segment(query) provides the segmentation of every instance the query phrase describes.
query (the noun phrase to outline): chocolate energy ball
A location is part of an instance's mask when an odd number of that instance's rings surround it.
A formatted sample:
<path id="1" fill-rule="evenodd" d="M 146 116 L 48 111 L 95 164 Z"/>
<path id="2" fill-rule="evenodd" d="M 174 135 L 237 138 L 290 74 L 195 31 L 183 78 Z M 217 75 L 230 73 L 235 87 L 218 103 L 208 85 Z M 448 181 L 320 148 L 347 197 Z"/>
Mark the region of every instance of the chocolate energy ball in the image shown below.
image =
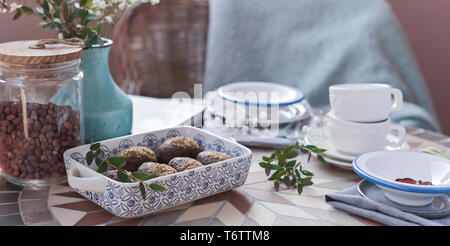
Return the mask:
<path id="1" fill-rule="evenodd" d="M 204 165 L 208 165 L 214 163 L 226 160 L 231 158 L 230 156 L 225 153 L 220 152 L 216 151 L 202 151 L 204 152 L 200 152 L 197 156 L 196 159 Z"/>
<path id="2" fill-rule="evenodd" d="M 203 166 L 200 162 L 194 159 L 187 157 L 178 157 L 174 158 L 167 164 L 180 172 L 183 171 L 192 169 Z"/>
<path id="3" fill-rule="evenodd" d="M 150 148 L 146 147 L 142 147 L 134 146 L 136 147 L 131 147 L 122 151 L 120 154 L 121 155 L 126 157 L 126 164 L 124 168 L 124 169 L 132 172 L 137 170 L 140 165 L 146 162 L 157 162 L 156 156 L 155 154 Z"/>
<path id="4" fill-rule="evenodd" d="M 172 159 L 176 157 L 186 157 L 195 158 L 201 150 L 197 142 L 190 138 L 183 136 L 171 138 L 165 141 L 156 151 L 157 157 L 159 162 L 164 163 L 168 163 Z"/>
<path id="5" fill-rule="evenodd" d="M 150 173 L 157 175 L 158 177 L 163 176 L 169 175 L 177 172 L 177 170 L 165 164 L 162 164 L 154 162 L 146 162 L 139 166 L 138 170 L 136 171 Z"/>

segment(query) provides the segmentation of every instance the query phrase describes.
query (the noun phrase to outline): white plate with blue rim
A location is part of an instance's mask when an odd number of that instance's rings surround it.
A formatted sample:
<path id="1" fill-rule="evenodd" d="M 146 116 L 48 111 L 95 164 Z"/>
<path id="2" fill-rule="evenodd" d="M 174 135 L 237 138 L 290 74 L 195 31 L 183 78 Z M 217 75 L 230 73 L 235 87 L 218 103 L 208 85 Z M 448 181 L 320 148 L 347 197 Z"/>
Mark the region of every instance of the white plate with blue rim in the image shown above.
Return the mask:
<path id="1" fill-rule="evenodd" d="M 357 188 L 360 194 L 364 197 L 370 200 L 392 207 L 396 208 L 405 212 L 411 213 L 424 218 L 433 219 L 441 218 L 450 215 L 450 199 L 449 194 L 444 194 L 440 196 L 434 198 L 431 203 L 425 206 L 407 206 L 395 203 L 391 201 L 384 196 L 384 191 L 374 184 L 366 180 L 362 180 L 358 185 Z"/>
<path id="2" fill-rule="evenodd" d="M 270 107 L 275 106 L 279 106 L 279 107 L 292 105 L 300 102 L 306 98 L 301 91 L 295 88 L 279 84 L 266 82 L 256 82 L 250 81 L 248 82 L 241 82 L 231 83 L 218 88 L 218 94 L 225 100 L 240 104 L 259 106 L 266 106 Z"/>
<path id="3" fill-rule="evenodd" d="M 384 192 L 384 196 L 391 201 L 401 205 L 417 207 L 426 206 L 432 203 L 433 199 L 445 194 L 450 193 L 450 160 L 446 158 L 440 157 L 426 153 L 411 151 L 400 151 L 376 151 L 363 154 L 354 159 L 353 164 L 353 168 L 356 173 L 363 178 L 377 185 Z M 411 184 L 395 181 L 399 179 L 411 179 L 416 181 L 431 182 L 430 185 Z"/>
<path id="4" fill-rule="evenodd" d="M 311 108 L 304 95 L 301 91 L 295 88 L 279 84 L 266 82 L 237 82 L 228 84 L 218 88 L 217 91 L 209 92 L 205 95 L 206 103 L 209 111 L 215 115 L 227 119 L 231 116 L 235 117 L 236 112 L 245 112 L 246 119 L 253 119 L 250 113 L 257 113 L 257 118 L 259 123 L 268 124 L 284 124 L 302 120 L 310 116 Z"/>

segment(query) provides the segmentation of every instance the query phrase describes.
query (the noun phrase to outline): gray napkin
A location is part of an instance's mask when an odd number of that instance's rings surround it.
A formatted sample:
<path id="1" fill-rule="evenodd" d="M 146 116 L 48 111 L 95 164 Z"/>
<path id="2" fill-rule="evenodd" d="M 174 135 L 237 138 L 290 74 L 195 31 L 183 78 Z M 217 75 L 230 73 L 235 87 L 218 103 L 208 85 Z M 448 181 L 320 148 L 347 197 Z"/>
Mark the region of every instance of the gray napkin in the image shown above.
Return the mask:
<path id="1" fill-rule="evenodd" d="M 335 207 L 350 213 L 387 225 L 394 226 L 417 226 L 421 225 L 426 226 L 450 226 L 450 216 L 438 219 L 434 219 L 432 220 L 423 218 L 410 213 L 404 212 L 400 210 L 368 199 L 361 196 L 357 190 L 357 186 L 354 186 L 333 194 L 329 194 L 325 196 L 327 203 Z"/>

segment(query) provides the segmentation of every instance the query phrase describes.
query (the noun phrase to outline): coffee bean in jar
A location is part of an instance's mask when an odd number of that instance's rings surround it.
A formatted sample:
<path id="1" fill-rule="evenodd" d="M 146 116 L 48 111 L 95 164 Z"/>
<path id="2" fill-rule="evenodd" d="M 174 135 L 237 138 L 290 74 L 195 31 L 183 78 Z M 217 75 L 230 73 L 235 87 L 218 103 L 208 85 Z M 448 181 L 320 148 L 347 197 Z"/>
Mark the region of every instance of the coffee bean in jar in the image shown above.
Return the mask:
<path id="1" fill-rule="evenodd" d="M 11 176 L 23 179 L 53 179 L 66 176 L 63 156 L 63 152 L 69 148 L 77 146 L 81 144 L 80 122 L 80 116 L 78 111 L 74 111 L 70 106 L 59 106 L 52 103 L 47 104 L 27 103 L 26 109 L 27 115 L 25 120 L 23 116 L 22 103 L 0 102 L 0 169 L 7 174 Z M 26 122 L 26 128 L 23 126 Z"/>
<path id="2" fill-rule="evenodd" d="M 42 43 L 38 45 L 36 40 L 7 42 L 0 44 L 0 172 L 8 181 L 18 185 L 31 186 L 44 186 L 67 181 L 63 154 L 67 149 L 81 145 L 83 141 L 83 131 L 81 124 L 83 117 L 81 102 L 82 95 L 81 90 L 83 73 L 79 69 L 80 59 L 82 55 L 82 48 L 75 45 L 66 44 Z"/>

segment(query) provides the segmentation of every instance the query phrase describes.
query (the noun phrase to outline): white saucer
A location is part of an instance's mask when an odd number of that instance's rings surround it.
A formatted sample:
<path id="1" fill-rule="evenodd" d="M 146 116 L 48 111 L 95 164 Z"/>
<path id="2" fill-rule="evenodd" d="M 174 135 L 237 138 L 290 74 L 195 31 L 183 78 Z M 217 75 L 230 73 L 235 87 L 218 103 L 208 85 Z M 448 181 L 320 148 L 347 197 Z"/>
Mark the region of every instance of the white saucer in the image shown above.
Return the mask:
<path id="1" fill-rule="evenodd" d="M 312 128 L 308 130 L 304 139 L 305 144 L 310 144 L 328 150 L 321 154 L 325 157 L 331 160 L 330 163 L 340 162 L 341 166 L 344 163 L 350 163 L 350 167 L 353 160 L 358 155 L 352 155 L 344 153 L 337 151 L 330 140 L 330 138 L 327 130 L 324 126 L 323 128 Z M 408 143 L 404 142 L 400 147 L 394 148 L 387 146 L 383 150 L 408 150 L 410 147 Z M 388 134 L 388 138 L 394 138 L 396 137 Z"/>
<path id="2" fill-rule="evenodd" d="M 323 159 L 324 158 L 327 163 L 333 164 L 338 167 L 344 169 L 349 170 L 353 170 L 352 163 L 353 162 L 348 162 L 334 159 L 323 156 L 323 152 L 322 155 Z M 317 154 L 312 153 L 313 156 L 316 157 L 317 157 Z"/>

